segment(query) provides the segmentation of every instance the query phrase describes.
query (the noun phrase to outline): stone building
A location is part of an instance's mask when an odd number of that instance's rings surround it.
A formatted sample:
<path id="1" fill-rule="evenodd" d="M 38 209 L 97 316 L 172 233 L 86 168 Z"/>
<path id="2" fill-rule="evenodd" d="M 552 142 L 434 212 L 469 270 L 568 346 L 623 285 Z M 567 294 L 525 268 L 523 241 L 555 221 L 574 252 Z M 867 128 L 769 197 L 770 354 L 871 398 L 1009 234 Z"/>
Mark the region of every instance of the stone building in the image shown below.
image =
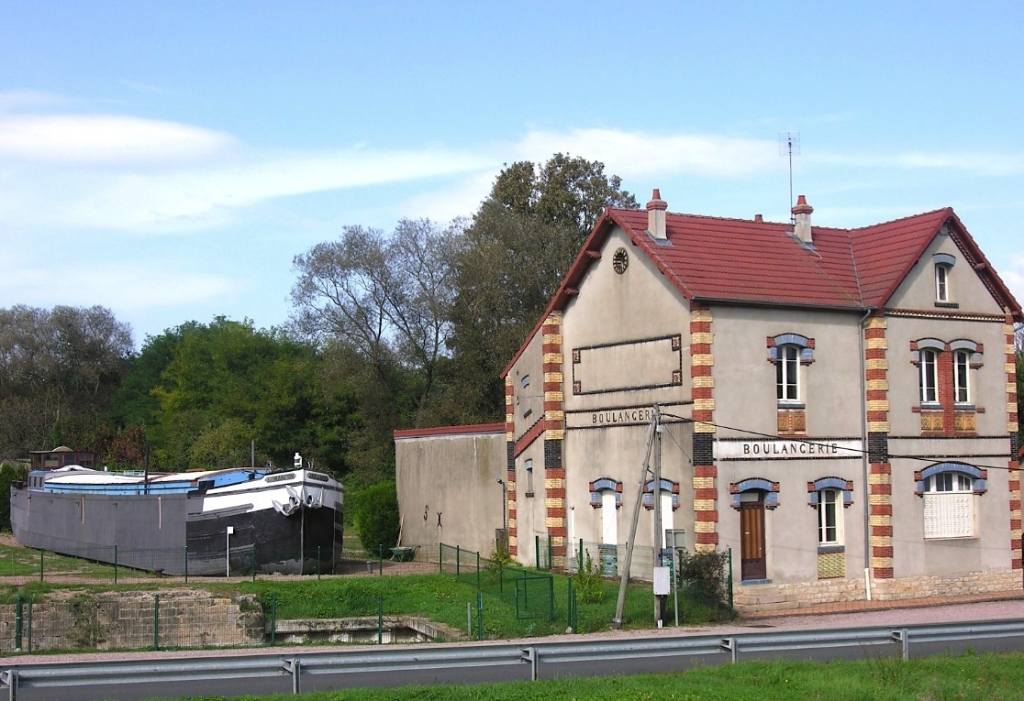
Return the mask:
<path id="1" fill-rule="evenodd" d="M 650 547 L 670 533 L 694 549 L 732 549 L 738 601 L 749 606 L 794 605 L 807 601 L 901 597 L 929 592 L 1021 589 L 1021 518 L 1013 325 L 1023 318 L 1019 305 L 954 212 L 948 208 L 854 230 L 812 226 L 812 208 L 801 195 L 787 223 L 672 214 L 656 189 L 645 210 L 606 209 L 542 318 L 505 370 L 506 412 L 504 431 L 506 508 L 477 514 L 483 520 L 463 526 L 488 532 L 507 524 L 510 551 L 520 562 L 534 563 L 541 543 L 556 568 L 570 565 L 579 542 L 599 544 L 607 555 L 627 541 L 634 502 L 642 501 L 646 515 L 661 511 L 661 532 L 656 536 L 651 515 L 642 516 L 635 544 Z M 415 473 L 445 474 L 449 466 L 428 449 L 411 462 L 398 450 L 399 495 L 403 505 L 426 497 L 402 489 Z M 649 450 L 660 458 L 660 480 L 639 478 Z M 446 478 L 434 482 L 438 491 L 455 486 Z"/>

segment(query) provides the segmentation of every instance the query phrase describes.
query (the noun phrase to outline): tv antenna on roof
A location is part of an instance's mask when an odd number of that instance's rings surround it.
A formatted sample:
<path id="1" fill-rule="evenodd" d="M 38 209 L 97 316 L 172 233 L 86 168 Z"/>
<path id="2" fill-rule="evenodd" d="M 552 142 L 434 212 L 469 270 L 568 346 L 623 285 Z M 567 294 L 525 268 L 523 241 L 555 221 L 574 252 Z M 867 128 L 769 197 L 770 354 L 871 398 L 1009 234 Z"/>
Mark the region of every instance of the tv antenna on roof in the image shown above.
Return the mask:
<path id="1" fill-rule="evenodd" d="M 792 214 L 793 202 L 793 171 L 792 164 L 793 154 L 800 156 L 800 136 L 799 132 L 779 132 L 779 156 L 788 156 L 789 166 L 789 180 L 790 202 L 791 222 L 795 224 L 795 218 Z"/>

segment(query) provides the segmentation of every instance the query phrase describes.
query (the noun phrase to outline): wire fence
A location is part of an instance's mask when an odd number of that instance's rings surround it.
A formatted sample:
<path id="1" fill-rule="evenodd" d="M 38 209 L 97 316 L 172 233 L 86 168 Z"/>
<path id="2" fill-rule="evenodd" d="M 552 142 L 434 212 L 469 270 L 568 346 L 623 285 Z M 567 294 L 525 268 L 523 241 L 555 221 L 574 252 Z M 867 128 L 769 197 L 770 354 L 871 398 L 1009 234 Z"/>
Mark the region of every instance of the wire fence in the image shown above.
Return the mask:
<path id="1" fill-rule="evenodd" d="M 441 543 L 438 548 L 439 572 L 453 574 L 457 579 L 476 588 L 479 593 L 497 597 L 516 608 L 517 618 L 522 619 L 547 617 L 552 620 L 555 616 L 554 581 L 552 575 L 527 569 L 515 564 L 483 558 L 479 552 L 466 551 L 457 546 L 451 546 Z"/>

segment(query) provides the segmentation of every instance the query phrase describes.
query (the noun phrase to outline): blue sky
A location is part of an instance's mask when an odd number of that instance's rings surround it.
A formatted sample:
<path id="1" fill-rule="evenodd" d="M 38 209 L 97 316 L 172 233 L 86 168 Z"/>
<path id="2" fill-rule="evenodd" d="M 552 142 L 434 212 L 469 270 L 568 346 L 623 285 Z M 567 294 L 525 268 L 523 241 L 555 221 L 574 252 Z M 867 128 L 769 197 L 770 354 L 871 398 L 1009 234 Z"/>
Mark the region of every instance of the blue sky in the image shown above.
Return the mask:
<path id="1" fill-rule="evenodd" d="M 137 343 L 189 320 L 250 319 L 260 328 L 281 325 L 289 316 L 294 257 L 353 223 L 390 230 L 401 216 L 444 222 L 473 213 L 503 164 L 526 159 L 542 162 L 557 151 L 602 161 L 643 204 L 657 186 L 671 211 L 785 221 L 790 207 L 787 160 L 779 150 L 779 132 L 799 132 L 800 152 L 794 159 L 794 191 L 806 195 L 819 225 L 854 227 L 952 205 L 1016 296 L 1024 301 L 1024 66 L 1024 5 L 1014 2 L 701 3 L 541 2 L 128 2 L 0 0 L 0 307 L 101 304 L 132 325 Z"/>

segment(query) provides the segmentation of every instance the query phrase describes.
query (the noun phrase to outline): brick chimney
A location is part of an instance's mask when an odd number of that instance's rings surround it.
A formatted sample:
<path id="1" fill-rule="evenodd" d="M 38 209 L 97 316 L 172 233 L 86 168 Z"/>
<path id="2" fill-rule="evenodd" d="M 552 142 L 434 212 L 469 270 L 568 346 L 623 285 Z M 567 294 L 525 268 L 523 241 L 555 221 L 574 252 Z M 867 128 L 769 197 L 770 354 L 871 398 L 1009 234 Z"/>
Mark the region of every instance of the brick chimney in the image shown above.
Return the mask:
<path id="1" fill-rule="evenodd" d="M 804 195 L 799 195 L 797 203 L 792 209 L 792 213 L 795 219 L 794 235 L 804 243 L 812 243 L 811 213 L 813 212 L 813 208 L 808 204 Z"/>
<path id="2" fill-rule="evenodd" d="M 667 202 L 661 199 L 660 190 L 655 188 L 652 195 L 652 200 L 646 204 L 646 208 L 648 212 L 648 231 L 653 238 L 663 240 L 667 239 L 666 226 L 666 218 Z"/>

